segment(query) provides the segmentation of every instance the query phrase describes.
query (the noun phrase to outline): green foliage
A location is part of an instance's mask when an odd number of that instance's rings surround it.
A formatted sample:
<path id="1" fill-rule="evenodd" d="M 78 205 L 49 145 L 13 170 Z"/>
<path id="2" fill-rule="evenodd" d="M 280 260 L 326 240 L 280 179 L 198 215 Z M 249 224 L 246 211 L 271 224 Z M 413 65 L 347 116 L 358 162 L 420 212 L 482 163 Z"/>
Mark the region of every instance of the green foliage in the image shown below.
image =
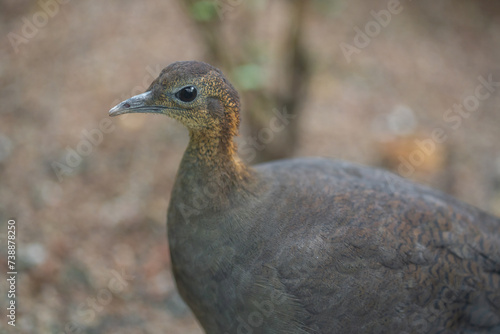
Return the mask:
<path id="1" fill-rule="evenodd" d="M 233 73 L 233 77 L 236 82 L 238 87 L 243 90 L 253 90 L 261 88 L 264 86 L 265 78 L 265 74 L 261 66 L 256 64 L 245 64 L 235 68 Z"/>
<path id="2" fill-rule="evenodd" d="M 203 1 L 198 1 L 192 4 L 190 8 L 190 13 L 196 21 L 204 22 L 208 22 L 214 20 L 217 16 L 217 10 L 215 1 L 201 0 Z"/>

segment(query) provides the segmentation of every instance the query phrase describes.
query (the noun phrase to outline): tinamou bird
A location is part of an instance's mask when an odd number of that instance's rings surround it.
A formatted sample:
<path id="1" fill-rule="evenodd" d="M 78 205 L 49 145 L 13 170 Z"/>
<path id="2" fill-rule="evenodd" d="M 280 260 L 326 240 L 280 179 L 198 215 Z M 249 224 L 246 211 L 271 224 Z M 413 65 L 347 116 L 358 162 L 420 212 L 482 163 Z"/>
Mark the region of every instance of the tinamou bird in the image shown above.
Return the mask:
<path id="1" fill-rule="evenodd" d="M 248 166 L 238 158 L 234 137 L 238 133 L 240 105 L 237 91 L 217 68 L 203 62 L 186 61 L 174 63 L 165 68 L 145 92 L 122 102 L 109 111 L 111 116 L 129 113 L 151 113 L 164 114 L 181 122 L 189 131 L 189 144 L 183 156 L 172 191 L 167 218 L 167 229 L 173 272 L 179 292 L 208 334 L 265 333 L 500 333 L 500 219 L 442 193 L 406 180 L 386 171 L 323 158 L 298 158 Z"/>

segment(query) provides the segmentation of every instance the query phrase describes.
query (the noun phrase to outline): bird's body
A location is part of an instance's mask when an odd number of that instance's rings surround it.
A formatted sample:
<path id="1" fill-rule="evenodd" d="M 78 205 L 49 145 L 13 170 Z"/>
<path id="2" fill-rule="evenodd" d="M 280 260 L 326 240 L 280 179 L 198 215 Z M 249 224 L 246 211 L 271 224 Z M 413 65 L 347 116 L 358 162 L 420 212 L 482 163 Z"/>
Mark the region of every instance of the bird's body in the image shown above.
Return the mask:
<path id="1" fill-rule="evenodd" d="M 172 193 L 167 219 L 168 235 L 174 274 L 180 294 L 190 307 L 207 333 L 500 333 L 500 219 L 431 189 L 417 185 L 384 171 L 326 159 L 315 158 L 286 160 L 248 167 L 237 158 L 232 138 L 237 133 L 239 105 L 236 92 L 217 69 L 199 62 L 181 62 L 167 67 L 149 89 L 142 103 L 133 97 L 111 110 L 112 114 L 137 111 L 132 109 L 159 110 L 184 123 L 190 131 L 190 142 L 182 161 Z M 199 96 L 190 101 L 192 90 L 193 86 Z M 181 102 L 173 100 L 180 94 Z"/>
<path id="2" fill-rule="evenodd" d="M 500 331 L 500 239 L 492 234 L 500 228 L 499 220 L 435 191 L 413 184 L 387 172 L 324 159 L 295 159 L 256 166 L 255 177 L 264 182 L 253 192 L 241 194 L 236 190 L 221 216 L 219 211 L 210 212 L 210 184 L 189 186 L 193 196 L 173 196 L 169 209 L 168 232 L 175 277 L 182 296 L 187 300 L 208 333 L 236 333 L 240 330 L 255 333 L 415 333 L 438 332 L 447 328 L 455 333 L 468 329 L 472 333 Z M 184 192 L 186 185 L 177 184 L 173 192 Z"/>

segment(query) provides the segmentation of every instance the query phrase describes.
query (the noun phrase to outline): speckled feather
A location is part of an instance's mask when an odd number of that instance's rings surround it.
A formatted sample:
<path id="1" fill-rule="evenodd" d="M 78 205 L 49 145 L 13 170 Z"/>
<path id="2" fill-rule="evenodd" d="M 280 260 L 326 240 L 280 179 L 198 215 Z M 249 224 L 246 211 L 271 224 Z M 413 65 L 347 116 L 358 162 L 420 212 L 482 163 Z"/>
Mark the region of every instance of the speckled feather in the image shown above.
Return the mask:
<path id="1" fill-rule="evenodd" d="M 180 62 L 168 66 L 148 90 L 153 92 L 154 99 L 150 104 L 165 107 L 164 113 L 182 122 L 190 131 L 190 140 L 176 179 L 168 212 L 168 235 L 174 273 L 179 291 L 207 333 L 500 333 L 500 220 L 437 191 L 415 184 L 384 171 L 326 159 L 293 159 L 247 167 L 237 157 L 233 136 L 237 134 L 239 121 L 239 100 L 236 92 L 218 69 L 200 62 Z M 173 97 L 175 90 L 187 84 L 195 84 L 200 91 L 199 98 L 189 105 L 178 104 Z"/>

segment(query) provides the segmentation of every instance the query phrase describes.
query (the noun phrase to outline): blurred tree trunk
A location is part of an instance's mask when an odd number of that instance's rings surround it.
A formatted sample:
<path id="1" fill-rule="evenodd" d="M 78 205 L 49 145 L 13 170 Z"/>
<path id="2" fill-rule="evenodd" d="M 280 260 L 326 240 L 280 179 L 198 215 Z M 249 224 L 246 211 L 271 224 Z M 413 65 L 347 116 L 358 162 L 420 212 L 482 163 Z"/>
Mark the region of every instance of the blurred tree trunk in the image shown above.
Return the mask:
<path id="1" fill-rule="evenodd" d="M 186 8 L 201 37 L 207 52 L 206 61 L 224 70 L 238 88 L 243 100 L 244 116 L 250 134 L 241 140 L 254 148 L 255 156 L 248 157 L 247 162 L 253 163 L 284 158 L 292 155 L 298 141 L 298 120 L 310 79 L 311 68 L 303 41 L 304 24 L 309 3 L 307 0 L 295 0 L 287 2 L 288 6 L 286 35 L 281 39 L 285 44 L 281 49 L 287 51 L 277 56 L 283 59 L 275 62 L 279 67 L 272 70 L 278 74 L 279 87 L 269 87 L 266 81 L 251 70 L 265 67 L 259 57 L 268 50 L 259 50 L 261 42 L 256 36 L 255 18 L 260 13 L 246 8 L 238 8 L 238 27 L 233 27 L 242 31 L 241 36 L 246 36 L 232 43 L 224 36 L 225 12 L 236 8 L 221 8 L 211 8 L 209 2 L 216 6 L 221 3 L 193 0 L 179 2 Z M 288 122 L 282 127 L 271 126 L 277 114 L 287 115 Z M 249 80 L 249 85 L 242 84 L 241 80 Z M 256 82 L 251 81 L 255 75 Z M 257 65 L 249 68 L 248 65 Z"/>

